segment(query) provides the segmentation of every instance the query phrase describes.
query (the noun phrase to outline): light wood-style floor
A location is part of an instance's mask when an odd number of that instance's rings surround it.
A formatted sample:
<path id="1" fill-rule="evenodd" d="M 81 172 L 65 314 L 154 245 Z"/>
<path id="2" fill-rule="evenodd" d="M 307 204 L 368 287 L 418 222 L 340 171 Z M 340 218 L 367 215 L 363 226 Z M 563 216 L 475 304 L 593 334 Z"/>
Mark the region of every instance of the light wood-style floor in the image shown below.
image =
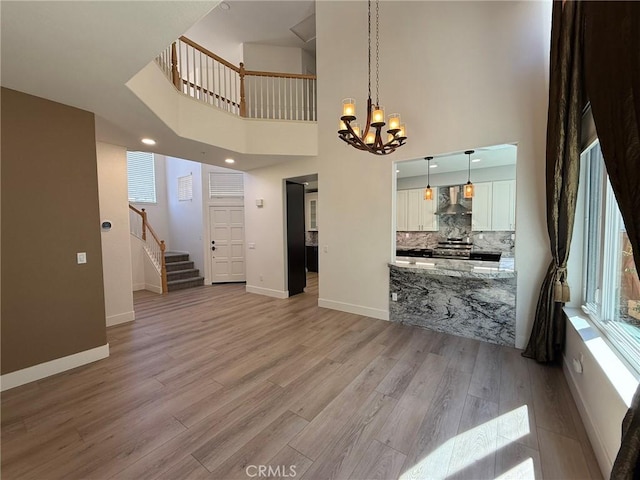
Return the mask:
<path id="1" fill-rule="evenodd" d="M 243 285 L 209 286 L 162 295 L 136 294 L 136 322 L 108 329 L 111 357 L 93 364 L 6 392 L 2 397 L 2 479 L 239 479 L 258 478 L 335 479 L 455 478 L 472 479 L 514 478 L 577 479 L 602 478 L 562 372 L 522 358 L 516 350 L 317 307 L 317 276 L 311 276 L 308 292 L 284 301 L 245 293 Z"/>

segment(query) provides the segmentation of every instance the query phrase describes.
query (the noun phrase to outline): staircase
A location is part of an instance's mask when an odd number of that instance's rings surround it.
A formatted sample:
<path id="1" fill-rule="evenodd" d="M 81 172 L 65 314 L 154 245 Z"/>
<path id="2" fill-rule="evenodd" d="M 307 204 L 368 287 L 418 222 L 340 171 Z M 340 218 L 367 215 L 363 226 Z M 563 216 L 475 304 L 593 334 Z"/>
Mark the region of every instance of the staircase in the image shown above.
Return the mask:
<path id="1" fill-rule="evenodd" d="M 189 260 L 189 254 L 184 252 L 164 252 L 167 275 L 167 284 L 169 292 L 179 290 L 200 286 L 204 286 L 204 277 L 199 276 L 199 270 L 194 268 L 194 262 Z"/>

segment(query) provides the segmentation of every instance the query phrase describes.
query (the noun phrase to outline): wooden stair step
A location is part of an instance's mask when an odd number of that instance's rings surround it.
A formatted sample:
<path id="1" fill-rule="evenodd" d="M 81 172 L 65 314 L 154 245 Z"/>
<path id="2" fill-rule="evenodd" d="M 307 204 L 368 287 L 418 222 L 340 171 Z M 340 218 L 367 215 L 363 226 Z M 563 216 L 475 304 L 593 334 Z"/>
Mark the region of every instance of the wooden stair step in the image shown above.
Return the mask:
<path id="1" fill-rule="evenodd" d="M 172 291 L 190 288 L 194 287 L 203 286 L 204 284 L 204 277 L 198 276 L 199 277 L 194 277 L 176 280 L 169 281 L 167 282 L 168 290 Z"/>

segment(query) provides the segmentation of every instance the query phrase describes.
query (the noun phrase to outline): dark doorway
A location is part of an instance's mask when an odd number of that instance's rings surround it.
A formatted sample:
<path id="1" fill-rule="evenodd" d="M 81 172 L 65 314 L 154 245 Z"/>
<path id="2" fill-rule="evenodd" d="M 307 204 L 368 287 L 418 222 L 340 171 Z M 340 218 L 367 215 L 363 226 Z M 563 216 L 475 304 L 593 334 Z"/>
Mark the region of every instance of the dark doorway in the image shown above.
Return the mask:
<path id="1" fill-rule="evenodd" d="M 304 185 L 302 184 L 286 181 L 286 211 L 287 233 L 288 286 L 289 297 L 303 292 L 306 285 L 305 252 L 305 230 Z"/>

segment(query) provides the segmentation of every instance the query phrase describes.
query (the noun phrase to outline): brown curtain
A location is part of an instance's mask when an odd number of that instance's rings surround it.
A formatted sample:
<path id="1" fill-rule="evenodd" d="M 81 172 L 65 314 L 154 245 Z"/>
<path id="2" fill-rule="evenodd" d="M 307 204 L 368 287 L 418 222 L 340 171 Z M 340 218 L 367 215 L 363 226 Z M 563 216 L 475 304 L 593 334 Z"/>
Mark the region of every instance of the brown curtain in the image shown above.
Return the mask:
<path id="1" fill-rule="evenodd" d="M 552 260 L 542 285 L 531 335 L 523 355 L 541 362 L 557 362 L 562 358 L 565 336 L 565 320 L 562 310 L 563 304 L 569 300 L 569 289 L 566 283 L 566 269 L 574 221 L 579 178 L 581 120 L 584 101 L 582 78 L 582 2 L 567 1 L 564 6 L 562 1 L 555 1 L 553 5 L 550 68 L 550 84 L 547 135 L 546 162 L 547 197 L 547 224 L 552 256 Z"/>
<path id="2" fill-rule="evenodd" d="M 584 9 L 585 21 L 584 52 L 585 84 L 608 175 L 621 212 L 632 248 L 636 267 L 640 272 L 640 3 L 635 1 L 621 2 L 595 2 L 585 2 Z M 614 464 L 610 479 L 621 480 L 640 479 L 640 387 L 623 422 L 623 434 L 622 445 Z"/>

